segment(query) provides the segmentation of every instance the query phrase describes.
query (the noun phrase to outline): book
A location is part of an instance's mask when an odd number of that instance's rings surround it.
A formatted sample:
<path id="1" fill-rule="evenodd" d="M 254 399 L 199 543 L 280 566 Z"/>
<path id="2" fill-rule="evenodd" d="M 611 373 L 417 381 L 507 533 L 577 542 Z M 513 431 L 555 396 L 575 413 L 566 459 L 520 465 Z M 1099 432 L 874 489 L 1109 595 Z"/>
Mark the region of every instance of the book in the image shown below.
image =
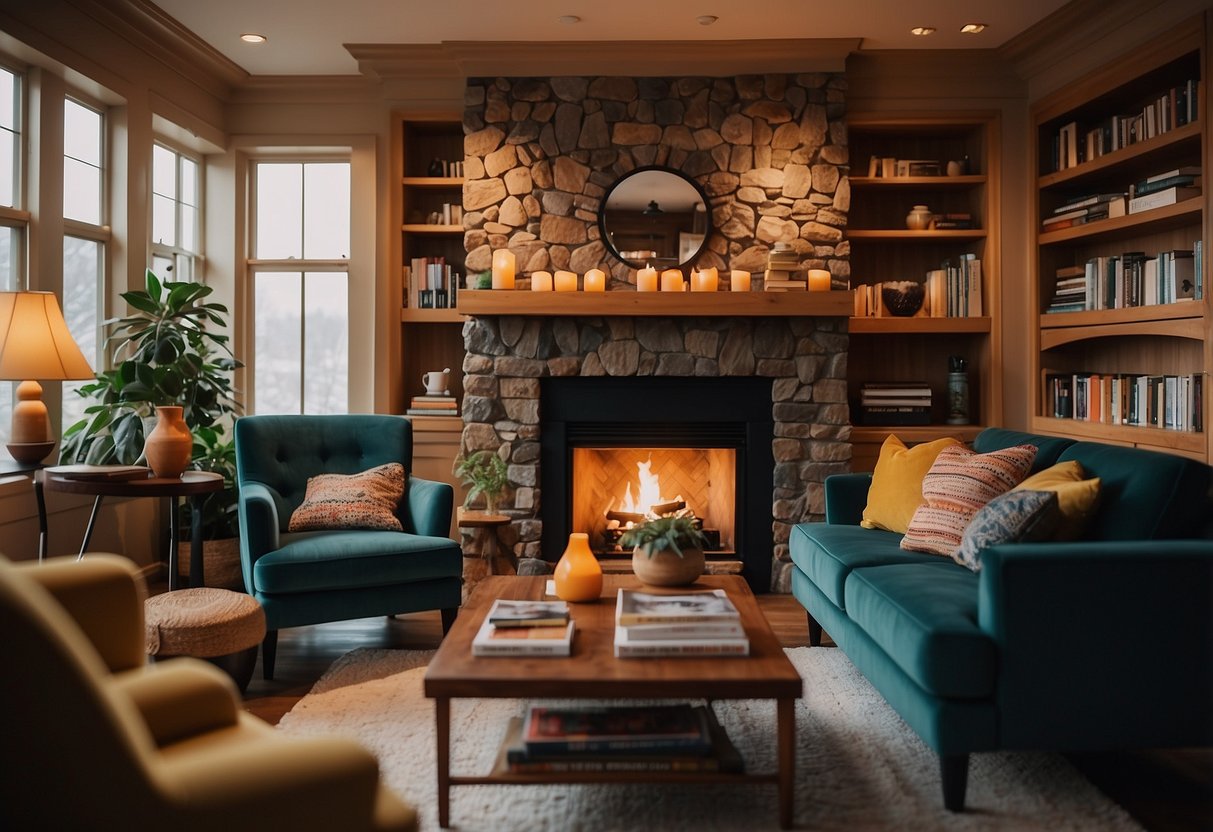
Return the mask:
<path id="1" fill-rule="evenodd" d="M 1201 187 L 1200 176 L 1178 175 L 1152 181 L 1146 180 L 1136 183 L 1132 189 L 1133 197 L 1142 196 L 1176 186 L 1186 186 Z"/>
<path id="2" fill-rule="evenodd" d="M 1143 183 L 1153 183 L 1176 177 L 1182 177 L 1200 176 L 1202 169 L 1200 166 L 1183 166 L 1163 172 L 1144 178 Z"/>
<path id="3" fill-rule="evenodd" d="M 527 712 L 522 729 L 522 741 L 528 754 L 563 755 L 579 753 L 678 751 L 685 753 L 706 754 L 712 749 L 706 713 L 688 704 L 640 706 L 594 706 L 564 707 L 532 706 Z"/>
<path id="4" fill-rule="evenodd" d="M 1057 208 L 1052 212 L 1055 216 L 1102 203 L 1122 199 L 1127 195 L 1123 192 L 1113 193 L 1097 194 L 1083 197 L 1073 200 Z"/>
<path id="5" fill-rule="evenodd" d="M 1130 214 L 1137 213 L 1159 207 L 1170 205 L 1201 196 L 1201 189 L 1193 187 L 1176 186 L 1141 196 L 1134 197 L 1129 203 L 1128 209 Z"/>
<path id="6" fill-rule="evenodd" d="M 128 465 L 103 465 L 73 464 L 48 467 L 44 470 L 50 474 L 73 480 L 84 481 L 128 481 L 149 478 L 150 470 L 146 466 Z"/>
<path id="7" fill-rule="evenodd" d="M 614 643 L 614 655 L 618 658 L 731 656 L 748 656 L 750 651 L 750 643 L 747 637 L 732 638 L 698 639 L 687 638 L 658 640 L 636 639 L 630 635 L 631 626 L 617 626 Z"/>
<path id="8" fill-rule="evenodd" d="M 570 656 L 575 623 L 572 619 L 562 626 L 549 626 L 513 628 L 497 628 L 486 618 L 472 642 L 472 656 Z"/>
<path id="9" fill-rule="evenodd" d="M 410 403 L 410 407 L 418 409 L 448 410 L 455 410 L 458 406 L 457 400 L 448 397 L 444 399 L 426 400 L 420 400 L 415 397 Z"/>
<path id="10" fill-rule="evenodd" d="M 707 622 L 660 624 L 618 625 L 617 628 L 626 631 L 626 638 L 631 641 L 692 640 L 737 638 L 745 637 L 745 631 L 738 620 L 737 622 Z"/>
<path id="11" fill-rule="evenodd" d="M 496 599 L 487 616 L 488 622 L 497 628 L 562 627 L 570 620 L 568 604 L 563 601 L 528 601 Z"/>
<path id="12" fill-rule="evenodd" d="M 457 416 L 458 412 L 457 408 L 449 409 L 415 408 L 410 407 L 406 409 L 405 414 L 412 416 Z"/>
<path id="13" fill-rule="evenodd" d="M 617 598 L 616 624 L 627 626 L 642 624 L 665 624 L 714 621 L 740 621 L 740 614 L 722 589 L 690 593 L 661 595 L 629 589 L 620 589 Z"/>

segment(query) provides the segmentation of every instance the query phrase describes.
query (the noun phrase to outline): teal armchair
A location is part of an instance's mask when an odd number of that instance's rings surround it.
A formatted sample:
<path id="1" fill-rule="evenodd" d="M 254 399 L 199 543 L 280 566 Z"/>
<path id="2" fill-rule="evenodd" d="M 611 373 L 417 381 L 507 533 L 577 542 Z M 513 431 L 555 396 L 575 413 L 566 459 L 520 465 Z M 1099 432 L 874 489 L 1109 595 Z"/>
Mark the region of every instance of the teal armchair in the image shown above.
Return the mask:
<path id="1" fill-rule="evenodd" d="M 308 478 L 324 473 L 351 474 L 396 461 L 409 471 L 412 460 L 411 423 L 398 416 L 367 415 L 270 415 L 241 417 L 235 425 L 235 436 L 242 573 L 247 591 L 264 606 L 268 630 L 263 646 L 264 678 L 272 679 L 278 630 L 287 627 L 428 610 L 440 609 L 444 633 L 451 626 L 462 598 L 462 554 L 459 544 L 448 537 L 454 496 L 452 486 L 408 476 L 404 494 L 396 514 L 404 531 L 346 530 L 287 532 L 291 514 L 303 502 Z"/>

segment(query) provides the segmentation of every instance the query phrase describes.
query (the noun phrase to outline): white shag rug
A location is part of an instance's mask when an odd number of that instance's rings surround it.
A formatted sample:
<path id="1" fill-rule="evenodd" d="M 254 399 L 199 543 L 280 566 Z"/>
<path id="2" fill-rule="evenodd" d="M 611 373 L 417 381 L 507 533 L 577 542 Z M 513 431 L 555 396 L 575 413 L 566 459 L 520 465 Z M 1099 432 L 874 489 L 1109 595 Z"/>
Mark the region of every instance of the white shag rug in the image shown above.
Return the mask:
<path id="1" fill-rule="evenodd" d="M 1140 826 L 1058 755 L 1038 753 L 985 753 L 972 755 L 965 813 L 953 815 L 942 808 L 937 758 L 838 649 L 800 647 L 786 651 L 805 681 L 804 697 L 796 704 L 797 742 L 795 801 L 796 828 L 819 830 L 1100 830 L 1140 830 Z M 648 832 L 778 830 L 774 785 L 593 785 L 459 786 L 451 789 L 451 824 L 462 832 L 600 832 L 634 830 Z M 420 810 L 422 831 L 438 830 L 433 703 L 423 695 L 422 680 L 432 651 L 358 649 L 340 658 L 281 721 L 278 729 L 292 735 L 343 735 L 357 739 L 378 755 L 385 783 Z M 452 773 L 485 774 L 492 768 L 509 716 L 522 715 L 527 704 L 519 700 L 481 699 L 452 702 Z M 751 771 L 775 770 L 774 703 L 767 700 L 716 701 L 717 715 Z"/>

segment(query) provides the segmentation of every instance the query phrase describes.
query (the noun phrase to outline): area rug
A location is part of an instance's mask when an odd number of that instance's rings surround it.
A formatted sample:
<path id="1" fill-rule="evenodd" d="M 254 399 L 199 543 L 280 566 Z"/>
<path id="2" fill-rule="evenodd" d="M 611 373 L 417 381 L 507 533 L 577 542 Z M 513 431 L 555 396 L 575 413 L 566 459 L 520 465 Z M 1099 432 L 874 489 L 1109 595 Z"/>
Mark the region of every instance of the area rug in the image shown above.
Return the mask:
<path id="1" fill-rule="evenodd" d="M 1141 827 L 1057 754 L 982 753 L 971 759 L 966 813 L 954 815 L 942 809 L 937 759 L 838 649 L 801 647 L 786 651 L 805 681 L 804 696 L 797 704 L 796 828 L 819 830 L 1115 830 L 1137 830 Z M 637 785 L 464 786 L 452 788 L 451 823 L 461 832 L 580 832 L 584 830 L 709 831 L 778 829 L 774 786 Z M 420 808 L 422 830 L 438 830 L 432 701 L 423 697 L 422 680 L 431 651 L 358 649 L 340 658 L 280 722 L 279 729 L 292 735 L 344 735 L 359 740 L 378 755 L 385 781 L 403 798 Z M 483 774 L 491 769 L 508 717 L 522 714 L 526 704 L 518 700 L 481 699 L 452 702 L 452 773 Z M 774 704 L 766 700 L 716 701 L 715 710 L 750 771 L 774 771 Z"/>

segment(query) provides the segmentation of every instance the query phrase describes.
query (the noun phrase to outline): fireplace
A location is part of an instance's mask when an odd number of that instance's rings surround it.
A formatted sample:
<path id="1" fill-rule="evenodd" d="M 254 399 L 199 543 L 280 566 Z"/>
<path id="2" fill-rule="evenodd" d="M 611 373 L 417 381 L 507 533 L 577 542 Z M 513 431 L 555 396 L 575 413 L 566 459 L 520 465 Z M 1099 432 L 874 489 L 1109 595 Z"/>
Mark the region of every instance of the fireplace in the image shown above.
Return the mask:
<path id="1" fill-rule="evenodd" d="M 543 423 L 540 446 L 542 545 L 545 560 L 557 561 L 571 532 L 586 531 L 600 556 L 626 556 L 617 547 L 618 528 L 636 513 L 690 510 L 702 520 L 710 541 L 708 559 L 739 560 L 743 576 L 756 592 L 770 591 L 773 546 L 772 495 L 774 462 L 771 378 L 617 377 L 544 377 L 540 383 L 540 411 Z M 631 504 L 620 502 L 630 494 Z"/>

